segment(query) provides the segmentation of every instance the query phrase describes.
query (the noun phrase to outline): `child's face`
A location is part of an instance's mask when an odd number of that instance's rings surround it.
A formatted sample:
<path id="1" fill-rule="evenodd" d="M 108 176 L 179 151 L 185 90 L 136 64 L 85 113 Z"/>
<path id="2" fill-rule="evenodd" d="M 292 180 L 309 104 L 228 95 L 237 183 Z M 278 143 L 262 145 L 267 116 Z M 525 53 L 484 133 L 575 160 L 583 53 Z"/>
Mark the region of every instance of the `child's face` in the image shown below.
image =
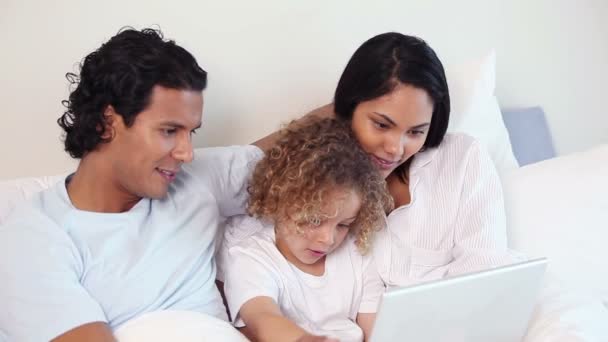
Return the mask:
<path id="1" fill-rule="evenodd" d="M 361 206 L 361 201 L 359 196 L 353 191 L 335 191 L 327 196 L 327 200 L 323 212 L 328 214 L 330 217 L 321 222 L 319 226 L 312 226 L 302 228 L 302 233 L 298 233 L 294 231 L 294 222 L 285 222 L 277 230 L 276 242 L 279 250 L 290 262 L 296 266 L 303 265 L 313 265 L 319 262 L 323 262 L 326 255 L 335 250 L 344 240 L 348 234 L 351 225 L 355 220 Z M 286 225 L 292 225 L 292 227 L 286 227 Z"/>

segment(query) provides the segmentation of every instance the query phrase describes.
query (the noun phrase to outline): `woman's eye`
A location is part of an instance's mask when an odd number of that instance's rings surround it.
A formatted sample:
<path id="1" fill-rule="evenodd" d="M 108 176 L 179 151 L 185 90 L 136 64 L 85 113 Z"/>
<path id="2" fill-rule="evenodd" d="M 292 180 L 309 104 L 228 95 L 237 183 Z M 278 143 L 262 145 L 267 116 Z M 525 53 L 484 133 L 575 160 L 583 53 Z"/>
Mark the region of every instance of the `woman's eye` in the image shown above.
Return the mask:
<path id="1" fill-rule="evenodd" d="M 426 132 L 419 130 L 413 130 L 415 131 L 410 131 L 410 134 L 413 135 L 422 135 Z"/>
<path id="2" fill-rule="evenodd" d="M 390 127 L 386 124 L 378 121 L 373 121 L 375 127 L 379 128 L 380 129 L 386 129 Z"/>
<path id="3" fill-rule="evenodd" d="M 189 133 L 192 135 L 196 135 L 198 130 L 196 129 L 193 130 Z"/>

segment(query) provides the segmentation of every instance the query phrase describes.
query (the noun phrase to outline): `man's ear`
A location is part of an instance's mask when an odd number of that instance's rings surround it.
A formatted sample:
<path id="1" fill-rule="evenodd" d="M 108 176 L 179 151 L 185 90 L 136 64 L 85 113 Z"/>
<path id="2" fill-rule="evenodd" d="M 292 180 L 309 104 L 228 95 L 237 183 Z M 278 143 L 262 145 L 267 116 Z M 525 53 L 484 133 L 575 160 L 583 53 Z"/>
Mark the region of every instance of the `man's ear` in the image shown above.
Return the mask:
<path id="1" fill-rule="evenodd" d="M 103 116 L 104 119 L 103 123 L 103 127 L 98 125 L 97 129 L 101 134 L 101 138 L 105 141 L 111 141 L 115 136 L 117 120 L 120 116 L 115 110 L 112 105 L 108 105 L 104 111 Z"/>

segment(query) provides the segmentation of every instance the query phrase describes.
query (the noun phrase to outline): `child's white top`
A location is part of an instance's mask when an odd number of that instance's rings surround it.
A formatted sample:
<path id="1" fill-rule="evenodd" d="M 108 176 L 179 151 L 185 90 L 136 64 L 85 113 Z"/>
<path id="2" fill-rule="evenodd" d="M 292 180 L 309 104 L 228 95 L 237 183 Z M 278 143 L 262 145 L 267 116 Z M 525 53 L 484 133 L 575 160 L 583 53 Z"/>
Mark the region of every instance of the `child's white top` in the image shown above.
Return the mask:
<path id="1" fill-rule="evenodd" d="M 276 247 L 274 230 L 273 226 L 247 216 L 232 218 L 227 227 L 226 237 L 236 231 L 257 231 L 254 235 L 241 240 L 227 248 L 220 259 L 225 277 L 225 292 L 230 312 L 236 326 L 245 326 L 238 314 L 243 304 L 253 298 L 263 296 L 272 298 L 280 308 L 282 313 L 300 327 L 313 334 L 325 335 L 337 338 L 341 341 L 363 341 L 363 335 L 361 329 L 355 322 L 358 313 L 375 313 L 384 288 L 371 256 L 362 256 L 354 244 L 354 238 L 349 237 L 333 252 L 326 257 L 325 272 L 322 276 L 314 276 L 303 272 L 286 260 Z"/>

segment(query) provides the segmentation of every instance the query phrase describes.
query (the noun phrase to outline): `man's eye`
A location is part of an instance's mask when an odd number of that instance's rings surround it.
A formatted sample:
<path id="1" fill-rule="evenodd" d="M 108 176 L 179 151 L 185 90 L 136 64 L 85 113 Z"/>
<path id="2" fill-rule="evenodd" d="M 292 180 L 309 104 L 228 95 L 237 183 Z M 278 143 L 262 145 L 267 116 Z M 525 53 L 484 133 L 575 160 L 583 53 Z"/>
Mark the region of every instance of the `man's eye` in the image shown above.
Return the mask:
<path id="1" fill-rule="evenodd" d="M 174 134 L 178 131 L 174 128 L 171 128 L 167 129 L 162 129 L 162 133 L 167 136 L 175 135 Z"/>

